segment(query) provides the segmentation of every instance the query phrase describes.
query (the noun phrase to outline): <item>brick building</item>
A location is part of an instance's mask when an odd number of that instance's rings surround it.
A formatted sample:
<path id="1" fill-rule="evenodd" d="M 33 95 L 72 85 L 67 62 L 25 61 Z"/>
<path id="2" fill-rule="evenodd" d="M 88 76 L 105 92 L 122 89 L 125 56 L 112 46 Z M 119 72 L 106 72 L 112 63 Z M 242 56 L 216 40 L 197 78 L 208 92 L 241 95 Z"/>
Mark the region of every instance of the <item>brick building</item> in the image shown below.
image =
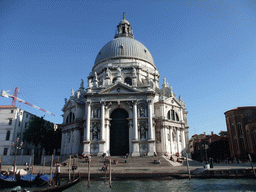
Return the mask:
<path id="1" fill-rule="evenodd" d="M 246 158 L 247 160 L 249 152 L 255 159 L 256 155 L 256 107 L 238 107 L 236 108 L 228 111 L 224 113 L 225 115 L 228 135 L 229 139 L 230 153 L 231 157 L 236 157 L 241 159 Z"/>

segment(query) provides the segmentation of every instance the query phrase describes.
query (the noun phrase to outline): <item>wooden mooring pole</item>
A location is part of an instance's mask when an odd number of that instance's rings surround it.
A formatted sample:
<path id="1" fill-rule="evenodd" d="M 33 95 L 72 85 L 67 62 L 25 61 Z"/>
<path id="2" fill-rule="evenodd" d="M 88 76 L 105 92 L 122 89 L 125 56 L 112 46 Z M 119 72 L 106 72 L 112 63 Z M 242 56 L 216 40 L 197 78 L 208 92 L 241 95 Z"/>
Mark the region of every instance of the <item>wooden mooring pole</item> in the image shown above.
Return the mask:
<path id="1" fill-rule="evenodd" d="M 71 156 L 70 154 L 70 158 L 68 166 L 69 168 L 68 167 L 69 173 L 69 181 L 71 181 L 71 172 L 70 174 L 71 166 Z"/>
<path id="2" fill-rule="evenodd" d="M 33 155 L 31 169 L 31 182 L 32 180 L 33 175 L 34 161 L 34 153 Z"/>
<path id="3" fill-rule="evenodd" d="M 44 156 L 43 163 L 42 174 L 44 175 L 45 162 L 45 158 Z"/>
<path id="4" fill-rule="evenodd" d="M 110 189 L 112 187 L 111 174 L 111 159 L 108 161 L 110 162 L 109 167 L 109 183 Z"/>
<path id="5" fill-rule="evenodd" d="M 189 181 L 191 178 L 190 169 L 188 159 L 187 152 L 186 155 L 186 159 L 188 172 L 189 176 Z"/>
<path id="6" fill-rule="evenodd" d="M 72 168 L 73 172 L 73 181 L 75 178 L 75 157 L 73 157 L 73 164 Z"/>
<path id="7" fill-rule="evenodd" d="M 2 157 L 0 155 L 0 171 L 1 173 L 2 161 Z"/>
<path id="8" fill-rule="evenodd" d="M 88 189 L 90 186 L 90 161 L 88 161 Z"/>
<path id="9" fill-rule="evenodd" d="M 51 160 L 50 173 L 50 183 L 52 183 L 52 175 L 53 161 L 53 156 L 52 154 Z"/>
<path id="10" fill-rule="evenodd" d="M 253 167 L 252 160 L 250 154 L 248 154 L 249 158 L 252 168 L 253 173 L 256 178 L 256 175 L 255 171 Z"/>

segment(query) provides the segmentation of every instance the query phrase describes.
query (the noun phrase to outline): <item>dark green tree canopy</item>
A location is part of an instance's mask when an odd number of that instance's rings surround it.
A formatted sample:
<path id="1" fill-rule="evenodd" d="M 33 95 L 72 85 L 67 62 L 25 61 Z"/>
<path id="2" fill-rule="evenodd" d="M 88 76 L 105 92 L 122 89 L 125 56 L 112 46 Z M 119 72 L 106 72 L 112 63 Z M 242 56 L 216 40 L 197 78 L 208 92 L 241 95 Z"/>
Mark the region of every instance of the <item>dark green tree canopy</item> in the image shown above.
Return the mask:
<path id="1" fill-rule="evenodd" d="M 61 132 L 58 128 L 57 131 L 54 131 L 54 124 L 50 122 L 45 120 L 41 117 L 34 116 L 33 120 L 30 121 L 28 128 L 24 130 L 23 135 L 23 140 L 35 145 L 36 149 L 39 147 L 44 148 L 46 151 L 46 153 L 52 153 L 55 147 L 55 149 L 56 149 L 60 148 L 61 142 Z"/>

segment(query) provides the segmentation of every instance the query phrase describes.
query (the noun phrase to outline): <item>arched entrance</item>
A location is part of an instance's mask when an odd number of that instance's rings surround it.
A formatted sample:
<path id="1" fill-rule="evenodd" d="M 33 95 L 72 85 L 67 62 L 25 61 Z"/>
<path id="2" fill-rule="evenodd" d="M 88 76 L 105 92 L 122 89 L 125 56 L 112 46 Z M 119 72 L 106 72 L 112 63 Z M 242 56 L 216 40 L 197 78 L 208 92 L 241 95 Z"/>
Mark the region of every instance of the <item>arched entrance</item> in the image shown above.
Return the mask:
<path id="1" fill-rule="evenodd" d="M 128 121 L 127 119 L 129 115 L 128 114 L 124 109 L 115 109 L 111 114 L 110 118 L 112 119 L 110 123 L 111 124 L 110 131 L 110 155 L 113 156 L 126 155 L 124 154 L 129 153 L 129 130 Z"/>

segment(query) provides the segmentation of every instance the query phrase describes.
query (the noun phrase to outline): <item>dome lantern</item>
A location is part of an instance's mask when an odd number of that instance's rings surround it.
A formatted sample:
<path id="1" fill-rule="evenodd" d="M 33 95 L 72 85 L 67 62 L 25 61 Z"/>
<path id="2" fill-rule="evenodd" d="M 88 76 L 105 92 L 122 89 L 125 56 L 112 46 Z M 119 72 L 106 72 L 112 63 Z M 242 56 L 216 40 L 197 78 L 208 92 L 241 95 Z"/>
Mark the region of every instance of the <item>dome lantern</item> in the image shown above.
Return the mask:
<path id="1" fill-rule="evenodd" d="M 134 38 L 133 32 L 130 24 L 126 19 L 126 16 L 124 12 L 123 14 L 123 19 L 119 24 L 117 27 L 117 31 L 114 38 L 123 37 L 127 37 Z"/>

